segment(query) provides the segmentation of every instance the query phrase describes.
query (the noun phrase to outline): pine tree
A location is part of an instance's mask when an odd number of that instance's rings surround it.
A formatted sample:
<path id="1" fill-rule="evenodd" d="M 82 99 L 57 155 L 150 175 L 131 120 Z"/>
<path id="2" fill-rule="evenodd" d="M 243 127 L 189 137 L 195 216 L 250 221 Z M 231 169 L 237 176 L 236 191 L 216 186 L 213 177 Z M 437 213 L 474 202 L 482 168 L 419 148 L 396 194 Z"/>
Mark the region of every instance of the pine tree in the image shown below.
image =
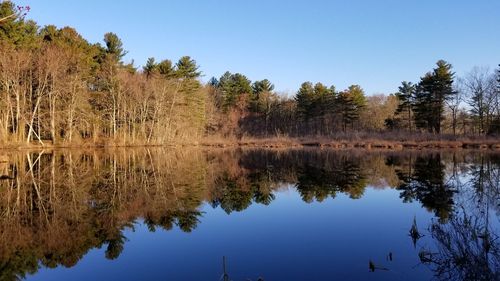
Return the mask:
<path id="1" fill-rule="evenodd" d="M 252 89 L 254 94 L 258 95 L 259 93 L 266 92 L 270 92 L 274 90 L 274 85 L 267 79 L 266 79 L 259 81 L 255 81 L 252 85 Z"/>
<path id="2" fill-rule="evenodd" d="M 338 94 L 336 103 L 337 105 L 338 111 L 341 117 L 342 123 L 343 131 L 347 131 L 347 125 L 354 126 L 355 121 L 358 120 L 361 112 L 366 106 L 366 100 L 363 89 L 358 85 L 352 85 L 346 90 Z"/>
<path id="3" fill-rule="evenodd" d="M 208 85 L 212 87 L 217 88 L 219 86 L 219 82 L 217 78 L 213 77 L 208 81 Z"/>
<path id="4" fill-rule="evenodd" d="M 303 120 L 309 120 L 313 115 L 312 109 L 314 105 L 315 96 L 314 91 L 313 84 L 310 82 L 303 82 L 295 97 L 295 100 L 297 104 L 297 113 L 299 118 Z"/>
<path id="5" fill-rule="evenodd" d="M 162 77 L 166 79 L 173 78 L 176 74 L 171 61 L 167 59 L 163 60 L 157 65 L 158 72 Z"/>
<path id="6" fill-rule="evenodd" d="M 314 85 L 314 98 L 311 110 L 314 111 L 311 113 L 317 117 L 323 116 L 327 113 L 328 109 L 328 99 L 330 95 L 331 92 L 329 88 L 325 85 L 319 82 Z"/>
<path id="7" fill-rule="evenodd" d="M 0 23 L 0 42 L 7 42 L 25 48 L 36 47 L 38 27 L 35 22 L 30 20 L 24 21 L 22 9 L 26 7 L 16 7 L 14 3 L 10 1 L 2 1 L 0 4 L 0 19 L 4 19 Z"/>
<path id="8" fill-rule="evenodd" d="M 197 78 L 202 74 L 198 70 L 199 67 L 197 66 L 196 61 L 195 61 L 188 56 L 185 56 L 180 58 L 176 65 L 176 73 L 177 77 L 182 78 Z"/>
<path id="9" fill-rule="evenodd" d="M 403 81 L 401 86 L 399 87 L 399 91 L 395 94 L 399 102 L 398 106 L 396 110 L 396 114 L 399 115 L 405 113 L 408 124 L 408 128 L 411 133 L 412 129 L 412 110 L 414 103 L 415 93 L 416 87 L 411 82 Z"/>
<path id="10" fill-rule="evenodd" d="M 115 33 L 109 32 L 104 35 L 104 40 L 106 47 L 106 53 L 114 56 L 115 60 L 119 61 L 128 53 L 123 49 L 123 44 L 121 40 Z"/>
<path id="11" fill-rule="evenodd" d="M 273 104 L 276 100 L 276 95 L 272 92 L 274 89 L 274 85 L 267 79 L 259 81 L 255 81 L 252 85 L 252 90 L 253 90 L 249 106 L 251 111 L 255 112 L 264 117 L 265 121 L 265 132 L 267 136 L 268 130 L 270 116 L 271 112 L 271 108 Z"/>
<path id="12" fill-rule="evenodd" d="M 415 97 L 415 102 L 414 107 L 415 115 L 414 113 L 415 124 L 417 128 L 425 129 L 432 132 L 433 119 L 435 115 L 433 111 L 432 90 L 433 90 L 434 76 L 429 72 L 421 78 L 419 83 L 416 88 Z"/>
<path id="13" fill-rule="evenodd" d="M 451 71 L 452 65 L 443 60 L 437 61 L 437 68 L 434 69 L 434 95 L 433 99 L 436 117 L 434 119 L 434 130 L 437 134 L 441 133 L 441 123 L 444 119 L 444 110 L 445 102 L 451 98 L 452 96 L 456 94 L 455 90 L 453 88 L 454 77 L 455 73 Z"/>
<path id="14" fill-rule="evenodd" d="M 226 110 L 235 105 L 241 95 L 253 93 L 252 92 L 251 82 L 245 75 L 238 73 L 233 74 L 227 71 L 220 78 L 218 84 L 217 91 L 219 96 L 222 101 L 221 105 L 225 111 Z"/>
<path id="15" fill-rule="evenodd" d="M 274 85 L 267 79 L 259 81 L 255 81 L 252 85 L 252 94 L 250 102 L 250 110 L 261 113 L 268 111 L 269 107 L 269 99 L 274 89 Z"/>
<path id="16" fill-rule="evenodd" d="M 437 67 L 431 72 L 427 73 L 416 87 L 415 100 L 415 123 L 418 128 L 426 129 L 430 132 L 441 134 L 441 123 L 444 118 L 444 108 L 445 102 L 453 95 L 457 93 L 452 89 L 454 74 L 451 70 L 452 65 L 442 60 L 437 62 Z"/>
<path id="17" fill-rule="evenodd" d="M 149 57 L 151 58 L 148 58 L 146 64 L 143 68 L 144 73 L 145 73 L 147 78 L 149 78 L 154 75 L 157 71 L 158 69 L 158 65 L 153 57 Z"/>

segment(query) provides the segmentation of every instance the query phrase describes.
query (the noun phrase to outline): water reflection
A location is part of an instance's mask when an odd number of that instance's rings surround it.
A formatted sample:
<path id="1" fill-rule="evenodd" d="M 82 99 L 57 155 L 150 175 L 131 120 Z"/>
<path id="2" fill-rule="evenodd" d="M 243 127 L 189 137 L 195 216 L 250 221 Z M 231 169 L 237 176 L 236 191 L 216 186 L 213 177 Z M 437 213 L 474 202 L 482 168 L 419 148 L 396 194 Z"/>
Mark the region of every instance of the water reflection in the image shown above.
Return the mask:
<path id="1" fill-rule="evenodd" d="M 452 215 L 447 224 L 433 221 L 429 227 L 429 233 L 435 243 L 433 248 L 422 246 L 419 255 L 422 262 L 430 266 L 439 280 L 500 280 L 500 241 L 498 225 L 499 221 L 500 197 L 500 158 L 496 155 L 486 156 L 480 155 L 477 160 L 469 165 L 469 172 L 465 176 L 457 171 L 458 162 L 454 161 L 451 180 L 460 193 Z"/>
<path id="2" fill-rule="evenodd" d="M 492 226 L 497 225 L 500 212 L 499 155 L 483 153 L 367 153 L 363 151 L 295 150 L 283 151 L 261 150 L 206 151 L 192 150 L 135 149 L 131 150 L 97 151 L 70 150 L 4 153 L 0 167 L 0 280 L 12 280 L 36 273 L 42 267 L 72 267 L 93 248 L 104 248 L 106 259 L 117 259 L 128 243 L 123 230 L 134 228 L 134 221 L 141 217 L 151 232 L 157 229 L 171 230 L 174 226 L 185 232 L 194 231 L 203 220 L 202 206 L 205 202 L 229 214 L 243 211 L 253 204 L 271 205 L 281 189 L 292 184 L 305 203 L 320 202 L 343 194 L 353 199 L 362 198 L 367 188 L 395 188 L 404 202 L 417 201 L 436 215 L 436 221 L 429 226 L 427 235 L 432 238 L 436 246 L 418 245 L 421 261 L 430 267 L 439 278 L 453 280 L 488 280 L 498 278 L 499 259 L 498 230 Z M 493 210 L 497 216 L 489 216 Z"/>
<path id="3" fill-rule="evenodd" d="M 454 187 L 445 181 L 445 166 L 439 153 L 431 153 L 433 154 L 419 155 L 414 159 L 410 156 L 402 159 L 399 157 L 391 157 L 387 160 L 388 165 L 403 166 L 406 168 L 395 168 L 401 182 L 397 189 L 401 191 L 400 197 L 406 202 L 412 202 L 414 199 L 420 201 L 424 207 L 435 212 L 436 216 L 440 218 L 443 223 L 447 220 L 452 210 L 453 202 Z"/>
<path id="4" fill-rule="evenodd" d="M 436 276 L 440 280 L 500 280 L 500 244 L 498 234 L 491 227 L 487 221 L 481 216 L 472 215 L 466 212 L 461 212 L 462 217 L 459 215 L 453 216 L 447 224 L 435 223 L 432 224 L 429 231 L 436 244 L 435 250 L 431 250 L 426 247 L 422 247 L 418 255 L 423 263 L 429 265 L 433 270 Z"/>

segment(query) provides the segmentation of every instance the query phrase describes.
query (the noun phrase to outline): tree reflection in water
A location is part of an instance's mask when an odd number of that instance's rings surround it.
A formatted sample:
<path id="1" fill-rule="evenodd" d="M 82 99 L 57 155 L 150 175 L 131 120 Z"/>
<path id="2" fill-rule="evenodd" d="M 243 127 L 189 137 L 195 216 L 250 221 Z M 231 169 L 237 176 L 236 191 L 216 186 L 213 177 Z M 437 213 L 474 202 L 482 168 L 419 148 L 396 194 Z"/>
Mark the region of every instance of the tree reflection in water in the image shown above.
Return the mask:
<path id="1" fill-rule="evenodd" d="M 429 227 L 429 232 L 435 244 L 435 248 L 421 247 L 419 254 L 422 263 L 429 265 L 434 272 L 437 279 L 442 280 L 500 280 L 500 245 L 498 211 L 500 204 L 500 165 L 498 156 L 493 155 L 488 157 L 481 155 L 478 160 L 471 165 L 468 174 L 460 176 L 456 172 L 456 162 L 454 161 L 453 177 L 458 177 L 454 180 L 459 190 L 453 212 L 446 224 L 435 220 Z M 470 181 L 464 186 L 461 181 Z"/>
<path id="2" fill-rule="evenodd" d="M 411 202 L 417 199 L 426 208 L 435 212 L 436 216 L 440 218 L 444 223 L 447 220 L 452 210 L 453 203 L 454 187 L 449 182 L 445 181 L 445 166 L 441 159 L 441 155 L 437 153 L 435 154 L 420 155 L 415 158 L 409 156 L 404 159 L 398 159 L 390 158 L 387 163 L 390 165 L 402 165 L 402 162 L 405 162 L 406 170 L 402 167 L 396 169 L 401 182 L 397 189 L 401 191 L 400 197 L 406 202 Z"/>
<path id="3" fill-rule="evenodd" d="M 436 276 L 440 280 L 500 280 L 500 246 L 498 234 L 488 224 L 483 218 L 468 214 L 467 212 L 462 211 L 453 215 L 447 224 L 433 223 L 430 227 L 429 231 L 436 245 L 436 250 L 431 250 L 423 247 L 418 254 L 423 263 L 430 265 Z"/>
<path id="4" fill-rule="evenodd" d="M 493 277 L 498 264 L 498 231 L 487 227 L 492 223 L 484 219 L 484 213 L 499 212 L 499 186 L 498 157 L 480 154 L 465 154 L 367 153 L 363 151 L 342 151 L 302 149 L 284 151 L 270 150 L 245 150 L 221 151 L 144 149 L 118 150 L 113 151 L 95 150 L 84 151 L 66 150 L 21 153 L 10 152 L 5 156 L 9 161 L 0 163 L 0 280 L 11 280 L 35 273 L 41 267 L 73 266 L 92 248 L 103 248 L 107 259 L 118 259 L 126 244 L 125 229 L 133 229 L 137 220 L 142 220 L 149 230 L 177 228 L 185 232 L 192 232 L 202 220 L 201 208 L 205 202 L 228 213 L 243 211 L 253 204 L 271 205 L 278 191 L 293 185 L 304 202 L 323 201 L 343 193 L 353 199 L 361 198 L 368 186 L 375 188 L 396 188 L 404 202 L 417 200 L 426 208 L 434 212 L 438 219 L 428 230 L 438 245 L 437 249 L 422 249 L 422 258 L 440 275 L 451 272 L 451 263 L 457 268 L 479 268 Z M 474 260 L 459 260 L 464 254 Z M 463 274 L 450 277 L 465 278 L 470 275 Z M 455 255 L 458 249 L 466 251 Z"/>

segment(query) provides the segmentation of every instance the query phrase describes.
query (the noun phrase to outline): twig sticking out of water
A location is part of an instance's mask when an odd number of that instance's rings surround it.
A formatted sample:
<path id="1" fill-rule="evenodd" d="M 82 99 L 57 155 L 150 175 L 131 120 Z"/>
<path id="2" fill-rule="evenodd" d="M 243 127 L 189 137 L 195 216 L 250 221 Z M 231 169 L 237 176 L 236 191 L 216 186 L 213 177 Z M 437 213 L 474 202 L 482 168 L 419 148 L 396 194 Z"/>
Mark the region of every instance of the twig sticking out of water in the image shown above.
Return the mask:
<path id="1" fill-rule="evenodd" d="M 224 255 L 223 258 L 223 274 L 221 278 L 223 281 L 227 281 L 231 280 L 229 278 L 229 276 L 226 271 L 226 259 Z"/>
<path id="2" fill-rule="evenodd" d="M 433 256 L 436 255 L 437 255 L 437 253 L 433 253 L 429 251 L 423 250 L 421 250 L 418 255 L 419 255 L 419 260 L 420 258 L 421 263 L 426 264 L 430 264 L 428 263 L 434 262 L 434 260 Z"/>
<path id="3" fill-rule="evenodd" d="M 389 269 L 384 267 L 376 266 L 372 260 L 369 260 L 369 270 L 370 272 L 374 272 L 376 270 L 383 270 L 388 271 Z"/>
<path id="4" fill-rule="evenodd" d="M 424 236 L 420 234 L 420 233 L 417 226 L 416 217 L 414 217 L 413 224 L 409 232 L 410 237 L 412 238 L 412 242 L 413 242 L 415 248 L 416 248 L 416 244 L 418 240 Z"/>

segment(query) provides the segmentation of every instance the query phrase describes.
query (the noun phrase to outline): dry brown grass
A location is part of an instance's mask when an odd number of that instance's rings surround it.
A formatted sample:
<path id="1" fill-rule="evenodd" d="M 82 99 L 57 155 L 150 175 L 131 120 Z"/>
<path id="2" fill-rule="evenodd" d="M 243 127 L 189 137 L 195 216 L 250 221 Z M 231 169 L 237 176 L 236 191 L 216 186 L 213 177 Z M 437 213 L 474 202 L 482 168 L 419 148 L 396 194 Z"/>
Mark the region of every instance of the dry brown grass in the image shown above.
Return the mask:
<path id="1" fill-rule="evenodd" d="M 411 134 L 402 132 L 388 133 L 374 133 L 355 132 L 351 133 L 341 133 L 331 136 L 288 137 L 284 136 L 261 138 L 243 137 L 240 139 L 233 138 L 229 139 L 221 138 L 208 138 L 201 142 L 201 145 L 216 147 L 229 147 L 233 146 L 246 147 L 282 148 L 291 147 L 326 147 L 336 149 L 346 149 L 357 148 L 370 150 L 375 149 L 404 150 L 402 149 L 493 149 L 495 150 L 500 149 L 500 138 L 496 137 L 439 135 L 424 133 L 417 133 Z"/>
<path id="2" fill-rule="evenodd" d="M 45 142 L 43 146 L 37 142 L 33 142 L 29 145 L 25 143 L 0 143 L 0 149 L 41 148 L 92 148 L 107 147 L 176 146 L 174 147 L 185 146 L 226 147 L 251 147 L 274 148 L 311 147 L 326 147 L 336 149 L 349 149 L 356 148 L 369 150 L 376 149 L 403 150 L 401 149 L 487 149 L 500 150 L 500 137 L 474 136 L 466 136 L 440 135 L 425 133 L 389 132 L 383 133 L 351 132 L 349 133 L 340 133 L 330 136 L 320 136 L 292 137 L 280 135 L 273 137 L 256 137 L 244 136 L 240 138 L 233 136 L 227 137 L 212 135 L 199 140 L 176 142 L 171 142 L 162 144 L 156 143 L 136 143 L 132 144 L 106 141 L 82 141 L 69 144 L 61 143 L 54 145 L 49 142 Z"/>

